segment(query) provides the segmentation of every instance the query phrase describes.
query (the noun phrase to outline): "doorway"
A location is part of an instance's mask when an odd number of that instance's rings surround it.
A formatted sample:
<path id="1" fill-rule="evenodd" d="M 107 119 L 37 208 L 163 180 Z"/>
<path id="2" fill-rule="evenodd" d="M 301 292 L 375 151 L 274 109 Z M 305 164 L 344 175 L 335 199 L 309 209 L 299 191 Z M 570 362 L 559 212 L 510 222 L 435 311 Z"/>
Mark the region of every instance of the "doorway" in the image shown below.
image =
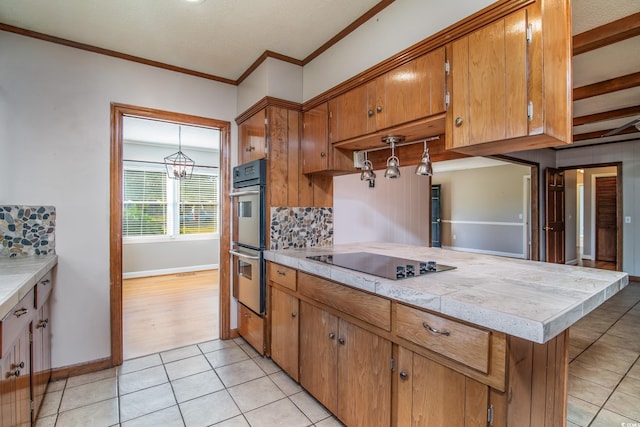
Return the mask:
<path id="1" fill-rule="evenodd" d="M 126 117 L 149 119 L 162 122 L 216 129 L 220 132 L 220 152 L 219 185 L 220 190 L 219 227 L 220 232 L 219 283 L 220 283 L 219 294 L 220 307 L 218 319 L 219 323 L 220 338 L 225 339 L 230 338 L 230 291 L 228 286 L 229 280 L 229 230 L 224 225 L 229 218 L 228 193 L 228 185 L 230 174 L 230 122 L 140 107 L 118 104 L 111 104 L 111 156 L 110 179 L 110 262 L 111 294 L 110 298 L 111 312 L 111 365 L 120 365 L 123 360 L 123 239 L 124 167 L 123 126 Z M 170 311 L 183 310 L 188 312 L 189 307 L 175 307 Z"/>
<path id="2" fill-rule="evenodd" d="M 435 247 L 440 248 L 441 246 L 441 184 L 431 185 L 431 247 Z"/>
<path id="3" fill-rule="evenodd" d="M 123 229 L 123 359 L 130 359 L 218 338 L 219 288 L 218 274 L 219 264 L 219 171 L 220 133 L 218 129 L 136 117 L 124 116 L 123 121 L 123 180 L 124 184 Z M 195 163 L 185 179 L 176 179 L 169 174 L 164 159 L 181 154 Z"/>
<path id="4" fill-rule="evenodd" d="M 563 228 L 567 232 L 563 238 L 564 248 L 555 261 L 575 265 L 622 271 L 622 186 L 621 163 L 610 164 L 575 166 L 563 168 L 557 171 L 564 176 L 565 182 L 563 196 L 565 201 L 559 209 L 564 210 L 562 214 Z M 549 210 L 551 205 L 547 204 L 547 223 L 544 228 L 550 227 Z M 546 185 L 549 195 L 549 183 L 554 181 L 548 181 Z M 553 261 L 547 252 L 547 261 Z"/>

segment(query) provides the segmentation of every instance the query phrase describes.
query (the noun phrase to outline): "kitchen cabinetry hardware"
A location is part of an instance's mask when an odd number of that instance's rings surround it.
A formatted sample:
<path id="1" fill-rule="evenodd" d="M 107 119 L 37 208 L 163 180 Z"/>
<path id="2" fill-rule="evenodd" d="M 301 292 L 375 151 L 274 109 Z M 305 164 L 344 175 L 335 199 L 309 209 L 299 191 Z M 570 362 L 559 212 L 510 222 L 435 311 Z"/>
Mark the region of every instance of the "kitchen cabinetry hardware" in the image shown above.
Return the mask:
<path id="1" fill-rule="evenodd" d="M 446 336 L 450 336 L 450 331 L 446 330 L 441 330 L 431 327 L 427 322 L 423 322 L 422 325 L 424 328 L 431 332 L 435 334 L 445 335 Z"/>
<path id="2" fill-rule="evenodd" d="M 383 107 L 381 106 L 377 106 L 376 111 L 377 113 L 381 113 L 383 109 Z"/>
<path id="3" fill-rule="evenodd" d="M 286 272 L 281 270 L 277 270 L 277 274 L 282 276 L 286 275 Z"/>
<path id="4" fill-rule="evenodd" d="M 17 364 L 11 364 L 11 369 L 24 369 L 25 365 L 24 361 L 21 362 Z"/>
<path id="5" fill-rule="evenodd" d="M 326 153 L 325 152 L 321 152 L 320 155 L 322 158 L 326 157 Z"/>
<path id="6" fill-rule="evenodd" d="M 408 375 L 405 371 L 401 371 L 399 374 L 399 377 L 403 380 L 407 380 L 408 376 Z"/>
<path id="7" fill-rule="evenodd" d="M 526 37 L 527 43 L 531 43 L 532 39 L 532 35 L 533 29 L 532 31 L 532 26 L 530 23 L 527 27 L 526 32 Z"/>
<path id="8" fill-rule="evenodd" d="M 547 226 L 546 226 L 542 228 L 544 229 L 542 230 L 549 231 L 554 231 L 553 227 Z"/>
<path id="9" fill-rule="evenodd" d="M 229 253 L 238 257 L 243 258 L 255 260 L 259 260 L 261 258 L 258 256 L 254 256 L 245 254 L 237 251 L 231 250 L 230 249 Z"/>
<path id="10" fill-rule="evenodd" d="M 346 344 L 345 343 L 345 339 L 341 337 L 339 338 L 338 339 L 338 343 L 342 345 Z"/>
<path id="11" fill-rule="evenodd" d="M 20 376 L 20 372 L 21 373 L 19 369 L 15 369 L 15 370 L 7 372 L 6 376 L 7 378 L 16 377 L 16 378 Z"/>
<path id="12" fill-rule="evenodd" d="M 297 311 L 296 313 L 295 311 L 291 313 L 291 317 L 295 318 L 297 315 Z"/>
<path id="13" fill-rule="evenodd" d="M 40 283 L 44 285 L 48 284 L 50 283 L 50 279 L 46 279 L 40 282 Z"/>
<path id="14" fill-rule="evenodd" d="M 456 127 L 460 127 L 462 125 L 463 121 L 464 120 L 460 117 L 457 117 L 455 120 L 455 125 Z"/>
<path id="15" fill-rule="evenodd" d="M 335 333 L 331 332 L 331 334 L 330 332 L 328 336 L 329 338 L 329 339 L 333 340 L 335 337 Z"/>
<path id="16" fill-rule="evenodd" d="M 259 195 L 261 191 L 257 190 L 250 190 L 248 191 L 243 191 L 233 192 L 229 194 L 229 197 L 234 198 L 232 197 L 237 197 L 251 195 Z"/>
<path id="17" fill-rule="evenodd" d="M 372 117 L 374 115 L 374 111 L 370 109 L 367 113 L 368 117 Z"/>
<path id="18" fill-rule="evenodd" d="M 530 101 L 528 102 L 527 111 L 527 116 L 529 121 L 531 121 L 533 119 L 534 113 L 534 106 L 532 101 Z"/>
<path id="19" fill-rule="evenodd" d="M 20 317 L 28 313 L 28 309 L 26 309 L 24 307 L 14 311 L 13 314 L 15 316 L 19 318 Z"/>
<path id="20" fill-rule="evenodd" d="M 37 328 L 46 328 L 48 326 L 49 320 L 48 318 L 40 321 L 39 321 L 36 327 Z"/>

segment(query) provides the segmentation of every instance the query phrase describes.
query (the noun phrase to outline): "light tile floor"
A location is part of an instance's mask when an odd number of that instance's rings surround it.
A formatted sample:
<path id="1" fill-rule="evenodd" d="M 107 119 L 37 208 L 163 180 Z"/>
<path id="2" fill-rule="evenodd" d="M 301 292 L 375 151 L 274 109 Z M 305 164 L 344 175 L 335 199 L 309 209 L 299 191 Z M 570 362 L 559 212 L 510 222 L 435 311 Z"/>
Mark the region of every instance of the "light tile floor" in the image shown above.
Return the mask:
<path id="1" fill-rule="evenodd" d="M 268 359 L 263 358 L 241 339 L 226 341 L 212 341 L 125 361 L 123 366 L 50 383 L 36 427 L 57 426 L 154 426 L 249 426 L 253 427 L 290 426 L 342 426 L 322 406 Z M 640 282 L 630 285 L 572 327 L 570 334 L 570 354 L 567 426 L 618 427 L 640 425 Z"/>

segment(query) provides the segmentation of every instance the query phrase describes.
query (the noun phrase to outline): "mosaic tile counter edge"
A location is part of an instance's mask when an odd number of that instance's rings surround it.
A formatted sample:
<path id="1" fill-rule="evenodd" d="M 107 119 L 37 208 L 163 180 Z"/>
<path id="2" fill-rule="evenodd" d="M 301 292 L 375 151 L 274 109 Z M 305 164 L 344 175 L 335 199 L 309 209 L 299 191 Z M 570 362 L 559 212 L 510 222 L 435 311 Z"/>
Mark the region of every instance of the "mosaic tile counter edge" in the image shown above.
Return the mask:
<path id="1" fill-rule="evenodd" d="M 333 208 L 328 207 L 324 208 L 302 207 L 272 207 L 270 213 L 271 220 L 270 233 L 270 250 L 312 247 L 329 246 L 333 245 Z"/>
<path id="2" fill-rule="evenodd" d="M 56 217 L 55 206 L 29 206 L 5 205 L 0 207 L 0 257 L 16 257 L 55 254 L 55 221 Z"/>

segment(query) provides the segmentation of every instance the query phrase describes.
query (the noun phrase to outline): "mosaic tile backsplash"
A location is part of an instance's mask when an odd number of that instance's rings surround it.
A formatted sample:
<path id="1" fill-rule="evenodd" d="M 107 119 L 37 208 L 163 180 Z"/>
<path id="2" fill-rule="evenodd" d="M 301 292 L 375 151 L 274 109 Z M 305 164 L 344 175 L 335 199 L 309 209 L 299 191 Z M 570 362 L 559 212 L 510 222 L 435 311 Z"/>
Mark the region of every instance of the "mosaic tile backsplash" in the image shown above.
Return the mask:
<path id="1" fill-rule="evenodd" d="M 329 246 L 333 244 L 333 208 L 289 207 L 273 207 L 271 210 L 270 249 L 272 250 L 321 246 Z"/>
<path id="2" fill-rule="evenodd" d="M 55 206 L 17 206 L 0 206 L 0 256 L 7 257 L 13 257 L 51 254 L 55 253 Z"/>

